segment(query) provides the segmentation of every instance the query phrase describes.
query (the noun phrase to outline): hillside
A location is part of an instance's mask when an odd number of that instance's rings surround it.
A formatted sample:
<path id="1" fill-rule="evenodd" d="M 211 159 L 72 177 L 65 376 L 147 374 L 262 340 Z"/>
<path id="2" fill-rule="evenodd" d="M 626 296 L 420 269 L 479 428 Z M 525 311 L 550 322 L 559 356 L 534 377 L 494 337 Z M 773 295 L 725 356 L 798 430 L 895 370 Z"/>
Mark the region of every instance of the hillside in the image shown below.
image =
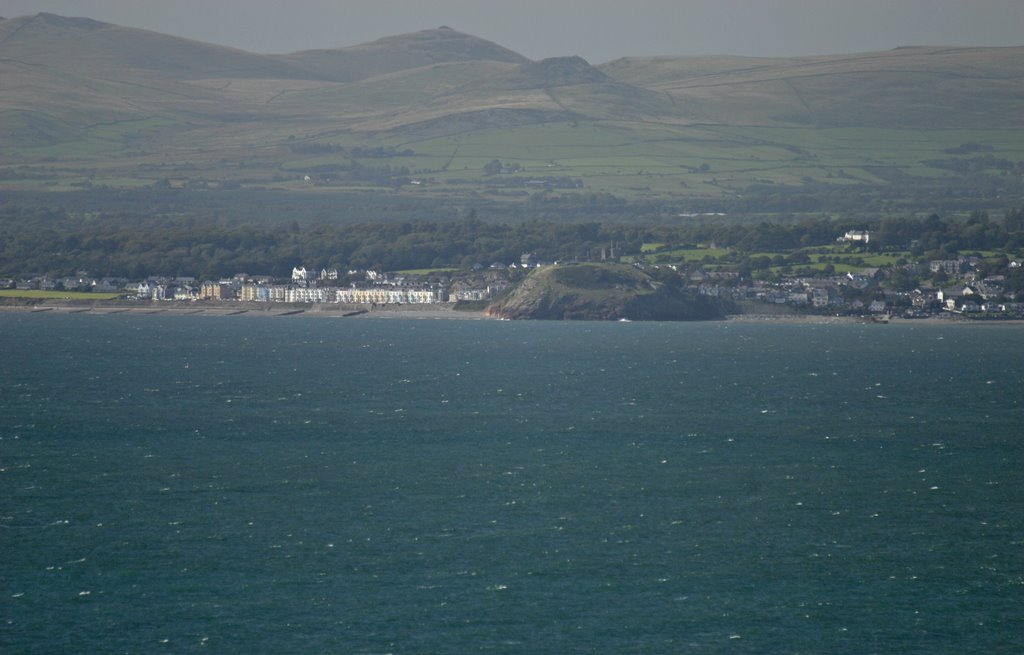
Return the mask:
<path id="1" fill-rule="evenodd" d="M 942 129 L 993 126 L 1024 128 L 1024 48 L 966 48 L 908 47 L 884 52 L 785 59 L 722 57 L 675 58 L 669 57 L 620 59 L 601 66 L 602 71 L 617 80 L 663 92 L 686 103 L 693 118 L 724 123 L 755 125 L 811 125 L 817 127 L 874 127 L 920 129 Z"/>
<path id="2" fill-rule="evenodd" d="M 304 74 L 304 70 L 279 57 L 255 54 L 232 48 L 209 44 L 134 28 L 122 27 L 85 18 L 71 18 L 42 13 L 38 15 L 0 20 L 0 58 L 9 62 L 15 62 L 66 74 L 115 79 L 119 76 L 145 75 L 175 80 L 186 80 L 208 78 L 286 78 Z"/>
<path id="3" fill-rule="evenodd" d="M 292 62 L 309 73 L 327 79 L 344 82 L 356 81 L 390 73 L 443 63 L 488 61 L 521 64 L 528 61 L 525 57 L 491 42 L 443 26 L 436 29 L 379 39 L 370 43 L 345 48 L 303 51 L 282 57 L 283 61 Z"/>
<path id="4" fill-rule="evenodd" d="M 658 202 L 670 212 L 833 211 L 835 198 L 868 211 L 909 207 L 922 212 L 981 202 L 986 207 L 1024 202 L 1024 48 L 914 47 L 883 52 L 796 58 L 690 57 L 626 58 L 596 66 L 574 55 L 532 61 L 500 45 L 443 26 L 342 48 L 264 55 L 81 18 L 41 14 L 0 20 L 0 190 L 47 192 L 102 186 L 135 190 L 158 184 L 178 188 L 262 187 L 294 192 L 368 191 L 515 203 L 537 192 L 609 194 L 631 201 Z M 496 160 L 505 163 L 497 173 L 484 170 Z"/>
<path id="5" fill-rule="evenodd" d="M 720 309 L 705 297 L 689 297 L 679 290 L 657 281 L 646 273 L 627 264 L 586 264 L 550 266 L 535 269 L 504 298 L 486 308 L 487 315 L 510 319 L 573 320 L 706 320 L 722 317 Z"/>

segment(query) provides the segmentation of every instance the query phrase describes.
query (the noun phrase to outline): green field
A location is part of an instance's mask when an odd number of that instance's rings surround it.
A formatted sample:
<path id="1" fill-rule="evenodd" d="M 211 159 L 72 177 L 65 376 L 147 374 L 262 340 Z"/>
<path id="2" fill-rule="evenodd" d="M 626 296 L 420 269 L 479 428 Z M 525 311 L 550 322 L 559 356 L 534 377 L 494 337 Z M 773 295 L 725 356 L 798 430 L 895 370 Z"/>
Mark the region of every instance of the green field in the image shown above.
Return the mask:
<path id="1" fill-rule="evenodd" d="M 109 300 L 117 298 L 123 294 L 116 293 L 103 293 L 59 291 L 24 290 L 9 289 L 5 290 L 0 290 L 0 298 L 46 299 L 47 300 Z"/>
<path id="2" fill-rule="evenodd" d="M 763 252 L 741 253 L 750 258 L 788 258 L 797 253 L 806 252 L 809 261 L 801 263 L 790 263 L 783 266 L 773 265 L 767 269 L 776 272 L 785 267 L 820 271 L 830 264 L 838 274 L 860 271 L 865 269 L 895 265 L 900 259 L 913 260 L 911 253 L 903 251 L 880 253 L 868 253 L 850 252 L 847 246 L 817 246 L 791 252 Z M 709 269 L 734 266 L 740 253 L 734 249 L 702 247 L 665 250 L 665 244 L 647 243 L 642 246 L 642 259 L 649 264 L 681 263 L 688 264 L 704 262 Z"/>
<path id="3" fill-rule="evenodd" d="M 49 163 L 17 169 L 29 173 L 0 180 L 0 189 L 72 189 L 87 185 L 134 189 L 166 179 L 203 180 L 213 188 L 225 181 L 288 186 L 299 193 L 317 190 L 372 190 L 379 187 L 364 180 L 347 180 L 344 171 L 355 162 L 367 168 L 407 168 L 410 177 L 430 180 L 425 186 L 405 186 L 399 192 L 454 196 L 475 192 L 504 197 L 537 193 L 524 182 L 541 178 L 565 178 L 582 181 L 583 190 L 555 190 L 561 193 L 610 193 L 630 200 L 697 201 L 741 195 L 753 187 L 766 194 L 776 190 L 844 188 L 854 185 L 892 186 L 883 176 L 899 176 L 906 183 L 956 183 L 953 172 L 931 167 L 923 162 L 951 157 L 943 151 L 970 142 L 993 144 L 995 157 L 1024 162 L 1024 141 L 1019 132 L 1002 130 L 895 130 L 858 128 L 809 129 L 772 127 L 662 126 L 617 121 L 592 121 L 477 130 L 469 133 L 432 138 L 377 137 L 376 145 L 414 154 L 383 158 L 354 158 L 347 150 L 368 145 L 367 135 L 343 132 L 330 134 L 315 141 L 344 147 L 345 153 L 305 155 L 293 152 L 281 133 L 265 132 L 263 148 L 232 151 L 233 135 L 182 134 L 172 164 L 156 137 L 165 133 L 155 126 L 147 131 L 131 123 L 91 131 L 78 140 L 16 149 L 19 158 Z M 485 176 L 484 165 L 496 159 L 518 171 Z M 278 176 L 299 179 L 307 172 L 319 181 L 314 185 L 293 186 Z M 335 171 L 333 181 L 321 184 L 319 171 Z M 199 146 L 210 135 L 209 149 Z"/>
<path id="4" fill-rule="evenodd" d="M 705 247 L 664 250 L 647 246 L 654 246 L 663 247 L 664 244 L 643 244 L 642 249 L 646 263 L 659 263 L 663 262 L 678 263 L 700 262 L 707 258 L 716 259 L 734 253 L 731 249 Z"/>

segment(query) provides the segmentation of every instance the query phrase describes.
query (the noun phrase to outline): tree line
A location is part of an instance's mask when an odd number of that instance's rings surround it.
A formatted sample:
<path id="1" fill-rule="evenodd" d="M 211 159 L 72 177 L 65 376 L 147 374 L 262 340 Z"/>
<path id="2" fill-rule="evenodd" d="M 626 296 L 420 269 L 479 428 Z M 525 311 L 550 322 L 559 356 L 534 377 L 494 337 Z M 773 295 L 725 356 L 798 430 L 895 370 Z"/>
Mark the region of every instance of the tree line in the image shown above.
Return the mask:
<path id="1" fill-rule="evenodd" d="M 785 222 L 760 221 L 753 225 L 709 219 L 698 222 L 635 225 L 620 221 L 565 222 L 546 220 L 495 222 L 481 220 L 474 212 L 446 220 L 417 220 L 345 224 L 284 222 L 248 224 L 211 215 L 180 214 L 140 215 L 132 212 L 79 214 L 44 208 L 25 208 L 0 212 L 0 275 L 13 276 L 35 274 L 70 275 L 83 270 L 94 276 L 139 278 L 151 275 L 225 276 L 240 272 L 288 277 L 292 267 L 300 264 L 317 268 L 400 270 L 514 263 L 526 251 L 548 260 L 595 260 L 612 247 L 621 255 L 640 254 L 642 243 L 664 243 L 668 249 L 706 242 L 748 253 L 796 251 L 801 248 L 831 244 L 848 229 L 872 230 L 870 249 L 908 250 L 924 259 L 950 258 L 963 251 L 998 249 L 1011 252 L 1024 250 L 1024 210 L 1012 209 L 999 218 L 980 210 L 965 218 L 932 216 L 860 221 L 819 218 Z"/>

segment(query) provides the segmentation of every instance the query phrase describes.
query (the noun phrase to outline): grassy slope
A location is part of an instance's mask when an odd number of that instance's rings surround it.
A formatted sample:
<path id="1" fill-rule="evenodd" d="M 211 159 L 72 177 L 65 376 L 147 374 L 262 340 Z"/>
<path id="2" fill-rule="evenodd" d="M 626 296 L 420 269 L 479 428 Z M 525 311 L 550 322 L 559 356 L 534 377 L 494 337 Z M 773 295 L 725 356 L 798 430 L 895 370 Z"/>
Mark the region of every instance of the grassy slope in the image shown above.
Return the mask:
<path id="1" fill-rule="evenodd" d="M 790 59 L 720 58 L 627 58 L 604 65 L 601 70 L 618 80 L 667 93 L 685 102 L 698 119 L 732 124 L 783 125 L 809 125 L 821 127 L 867 126 L 918 129 L 943 129 L 972 126 L 1024 127 L 1024 118 L 1019 110 L 1024 99 L 1020 70 L 1024 70 L 1024 48 L 956 48 L 918 47 L 880 52 Z"/>
<path id="2" fill-rule="evenodd" d="M 487 61 L 521 64 L 528 61 L 525 57 L 491 42 L 444 27 L 409 34 L 383 38 L 373 42 L 345 48 L 304 51 L 279 58 L 324 78 L 345 82 L 356 81 L 387 74 L 441 63 Z"/>
<path id="3" fill-rule="evenodd" d="M 647 320 L 688 320 L 718 318 L 718 309 L 704 299 L 691 299 L 655 281 L 647 274 L 629 265 L 587 263 L 575 265 L 549 266 L 534 270 L 504 298 L 488 307 L 488 313 L 498 317 L 518 319 L 557 319 L 611 320 L 623 318 Z"/>

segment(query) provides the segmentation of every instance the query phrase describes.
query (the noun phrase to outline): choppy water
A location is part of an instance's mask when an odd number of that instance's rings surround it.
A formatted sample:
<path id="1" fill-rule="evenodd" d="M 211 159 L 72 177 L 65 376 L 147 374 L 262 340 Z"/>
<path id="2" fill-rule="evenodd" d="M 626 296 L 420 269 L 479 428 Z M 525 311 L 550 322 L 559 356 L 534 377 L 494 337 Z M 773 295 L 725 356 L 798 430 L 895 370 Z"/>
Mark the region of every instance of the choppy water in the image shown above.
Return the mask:
<path id="1" fill-rule="evenodd" d="M 7 653 L 101 652 L 338 653 L 1020 653 L 1024 647 L 1024 333 L 1019 327 L 611 324 L 0 314 L 0 651 Z"/>

